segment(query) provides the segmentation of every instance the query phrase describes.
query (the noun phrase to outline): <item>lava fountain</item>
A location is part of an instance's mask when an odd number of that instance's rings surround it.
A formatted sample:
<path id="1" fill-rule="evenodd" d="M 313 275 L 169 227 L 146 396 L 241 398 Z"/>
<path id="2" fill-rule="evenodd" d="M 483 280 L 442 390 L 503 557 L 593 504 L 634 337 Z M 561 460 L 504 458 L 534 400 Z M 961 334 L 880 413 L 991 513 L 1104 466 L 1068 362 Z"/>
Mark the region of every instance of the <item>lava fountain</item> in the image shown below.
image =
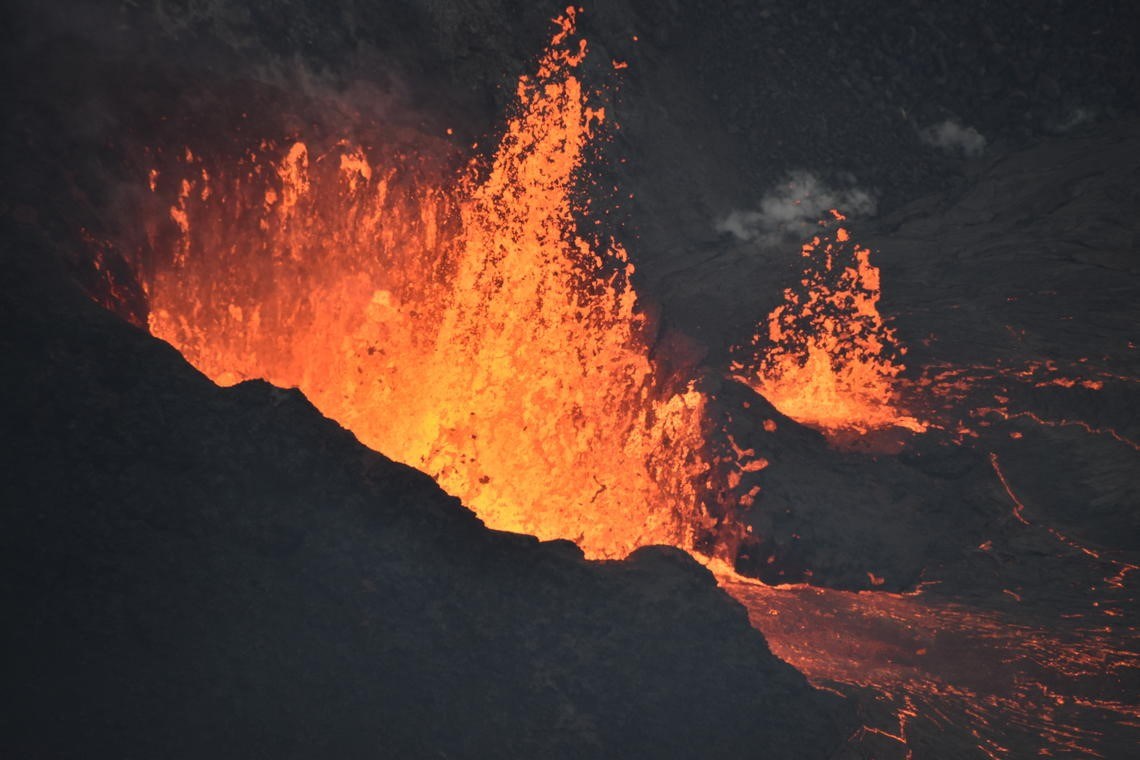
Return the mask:
<path id="1" fill-rule="evenodd" d="M 417 156 L 339 141 L 319 151 L 303 140 L 264 143 L 235 163 L 216 166 L 188 148 L 173 171 L 151 171 L 151 190 L 174 195 L 167 214 L 151 225 L 156 264 L 142 270 L 151 332 L 175 345 L 195 366 L 223 386 L 254 377 L 302 389 L 318 408 L 353 431 L 366 445 L 431 474 L 495 528 L 575 540 L 590 557 L 621 557 L 640 545 L 663 543 L 692 549 L 699 531 L 712 525 L 700 495 L 710 467 L 703 458 L 706 398 L 689 383 L 659 381 L 647 347 L 652 327 L 639 311 L 630 280 L 633 267 L 619 243 L 584 233 L 589 182 L 582 159 L 605 119 L 604 109 L 591 107 L 575 71 L 587 53 L 585 40 L 573 42 L 574 12 L 568 9 L 534 76 L 518 80 L 516 107 L 488 167 L 472 162 L 458 179 L 445 177 Z"/>
<path id="2" fill-rule="evenodd" d="M 803 275 L 799 284 L 784 291 L 785 302 L 774 309 L 748 349 L 737 352 L 742 356 L 730 367 L 735 377 L 768 399 L 785 415 L 832 436 L 845 432 L 863 434 L 873 430 L 897 426 L 921 433 L 927 426 L 901 410 L 895 381 L 904 369 L 899 360 L 906 351 L 879 312 L 880 272 L 870 261 L 871 251 L 855 243 L 845 227 L 837 227 L 832 235 L 821 233 L 802 245 Z M 832 210 L 833 222 L 845 221 L 839 210 Z"/>

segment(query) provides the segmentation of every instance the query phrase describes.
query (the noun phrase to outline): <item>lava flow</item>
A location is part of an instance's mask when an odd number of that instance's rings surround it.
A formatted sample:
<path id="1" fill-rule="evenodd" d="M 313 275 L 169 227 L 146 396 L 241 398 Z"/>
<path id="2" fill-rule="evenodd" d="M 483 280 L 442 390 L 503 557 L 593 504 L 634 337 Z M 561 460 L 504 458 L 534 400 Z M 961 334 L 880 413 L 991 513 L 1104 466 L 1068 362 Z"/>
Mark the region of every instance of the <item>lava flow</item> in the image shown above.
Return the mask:
<path id="1" fill-rule="evenodd" d="M 174 170 L 150 173 L 151 190 L 176 196 L 168 217 L 156 223 L 150 237 L 169 249 L 142 279 L 150 307 L 149 328 L 221 385 L 255 377 L 302 389 L 318 408 L 350 429 L 367 445 L 431 474 L 495 528 L 575 540 L 591 557 L 621 557 L 640 545 L 663 543 L 689 548 L 709 521 L 701 505 L 705 397 L 687 384 L 658 383 L 647 353 L 647 321 L 638 311 L 629 278 L 634 269 L 621 245 L 578 233 L 578 220 L 586 216 L 584 152 L 605 118 L 604 109 L 591 107 L 575 70 L 586 55 L 586 41 L 572 42 L 575 14 L 569 9 L 535 75 L 519 79 L 517 104 L 489 168 L 475 164 L 451 181 L 416 157 L 340 142 L 319 151 L 300 140 L 284 145 L 265 142 L 234 165 L 215 165 L 189 149 Z"/>
<path id="2" fill-rule="evenodd" d="M 863 756 L 1001 758 L 1028 755 L 1102 757 L 1102 742 L 1107 729 L 1140 738 L 1140 710 L 1134 705 L 1101 697 L 1123 678 L 1140 670 L 1140 640 L 1135 630 L 1116 631 L 1075 620 L 1043 627 L 1019 624 L 996 613 L 979 611 L 923 594 L 836 591 L 803 585 L 772 587 L 734 576 L 721 576 L 721 584 L 748 609 L 753 624 L 765 633 L 774 653 L 804 673 L 816 686 L 850 694 L 864 689 L 869 698 L 860 705 L 865 725 L 851 740 Z"/>
<path id="3" fill-rule="evenodd" d="M 784 290 L 785 301 L 768 316 L 766 332 L 758 332 L 746 357 L 732 365 L 734 375 L 773 403 L 785 415 L 831 435 L 847 431 L 861 434 L 875 429 L 902 427 L 921 433 L 927 426 L 901 411 L 894 383 L 904 368 L 897 359 L 905 352 L 877 309 L 880 292 L 879 270 L 870 262 L 870 250 L 853 242 L 847 229 L 838 226 L 831 239 L 819 234 L 801 247 L 805 268 L 800 287 Z M 831 212 L 836 223 L 846 218 L 837 210 Z"/>

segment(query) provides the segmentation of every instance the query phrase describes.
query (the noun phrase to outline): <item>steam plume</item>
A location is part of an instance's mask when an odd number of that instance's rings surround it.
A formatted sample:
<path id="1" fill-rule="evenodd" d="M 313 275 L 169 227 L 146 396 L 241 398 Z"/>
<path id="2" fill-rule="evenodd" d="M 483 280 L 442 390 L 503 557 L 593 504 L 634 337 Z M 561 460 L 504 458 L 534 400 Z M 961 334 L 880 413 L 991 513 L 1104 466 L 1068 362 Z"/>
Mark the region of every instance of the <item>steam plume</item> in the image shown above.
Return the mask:
<path id="1" fill-rule="evenodd" d="M 739 240 L 757 242 L 766 245 L 774 245 L 790 240 L 798 241 L 807 238 L 818 226 L 819 220 L 825 217 L 829 209 L 840 209 L 850 217 L 873 215 L 876 210 L 876 201 L 869 192 L 857 187 L 838 189 L 829 186 L 812 173 L 804 170 L 791 171 L 778 185 L 763 196 L 757 210 L 734 210 L 716 223 L 715 228 L 718 232 L 731 234 Z"/>
<path id="2" fill-rule="evenodd" d="M 942 149 L 951 153 L 959 153 L 967 157 L 976 157 L 982 155 L 987 143 L 986 138 L 973 127 L 963 125 L 953 120 L 949 119 L 927 128 L 920 133 L 921 139 L 926 143 Z"/>

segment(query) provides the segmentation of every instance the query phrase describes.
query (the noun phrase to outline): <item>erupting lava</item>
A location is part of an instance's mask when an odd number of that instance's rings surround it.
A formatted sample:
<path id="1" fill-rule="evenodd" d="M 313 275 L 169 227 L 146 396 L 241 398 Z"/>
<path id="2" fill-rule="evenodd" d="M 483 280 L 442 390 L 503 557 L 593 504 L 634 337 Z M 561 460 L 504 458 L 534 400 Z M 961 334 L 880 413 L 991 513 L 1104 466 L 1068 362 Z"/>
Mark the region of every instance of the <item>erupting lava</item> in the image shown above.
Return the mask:
<path id="1" fill-rule="evenodd" d="M 664 387 L 648 358 L 646 324 L 628 280 L 633 268 L 620 245 L 578 233 L 578 219 L 585 216 L 583 153 L 606 114 L 589 106 L 575 70 L 586 54 L 585 40 L 571 44 L 575 16 L 570 8 L 533 78 L 518 81 L 518 104 L 488 170 L 473 165 L 458 181 L 424 179 L 433 172 L 422 161 L 340 142 L 319 153 L 302 140 L 281 147 L 267 142 L 232 166 L 216 166 L 187 150 L 178 177 L 152 172 L 151 190 L 175 189 L 176 202 L 150 236 L 170 250 L 143 279 L 150 308 L 149 327 L 221 385 L 255 377 L 302 389 L 316 405 L 372 447 L 429 473 L 495 528 L 575 540 L 591 557 L 620 557 L 639 546 L 658 542 L 692 548 L 696 529 L 711 522 L 702 511 L 704 396 L 690 386 Z"/>
<path id="2" fill-rule="evenodd" d="M 519 79 L 518 104 L 489 165 L 473 164 L 458 178 L 411 150 L 315 138 L 260 142 L 237 158 L 188 149 L 149 172 L 150 197 L 160 210 L 147 221 L 148 246 L 135 264 L 149 306 L 148 327 L 221 385 L 257 378 L 302 389 L 315 405 L 375 449 L 429 473 L 495 528 L 575 540 L 591 558 L 620 557 L 646 543 L 706 549 L 733 528 L 712 502 L 769 464 L 758 452 L 732 444 L 728 463 L 712 454 L 709 400 L 692 378 L 670 378 L 649 358 L 653 327 L 638 309 L 629 257 L 618 242 L 584 233 L 589 212 L 584 157 L 606 115 L 589 104 L 576 71 L 585 56 L 585 41 L 573 42 L 574 12 L 569 8 L 534 76 Z M 1061 693 L 1065 678 L 1094 681 L 1100 668 L 1136 669 L 1135 647 L 1097 653 L 1112 640 L 1095 630 L 1072 632 L 1076 644 L 953 605 L 907 596 L 768 587 L 735 576 L 716 561 L 725 587 L 746 605 L 775 652 L 819 684 L 886 704 L 898 728 L 866 728 L 866 734 L 910 747 L 908 725 L 956 723 L 971 732 L 966 744 L 990 758 L 1004 756 L 1002 720 L 1012 717 L 1016 736 L 1046 730 L 1045 751 L 1085 751 L 1097 737 L 1068 732 L 1073 709 L 1136 724 L 1135 708 L 1095 701 L 1092 688 Z M 833 436 L 896 427 L 923 432 L 927 425 L 900 410 L 901 347 L 878 311 L 879 275 L 866 250 L 840 226 L 802 246 L 807 271 L 731 371 L 790 417 Z M 970 649 L 997 673 L 955 673 Z M 994 457 L 994 469 L 1025 518 Z M 1127 568 L 1111 586 L 1122 591 Z M 739 500 L 750 505 L 757 486 Z"/>
<path id="3" fill-rule="evenodd" d="M 831 435 L 844 431 L 859 433 L 890 427 L 903 427 L 921 433 L 927 426 L 900 411 L 894 381 L 904 368 L 897 360 L 905 352 L 876 308 L 880 294 L 879 270 L 870 263 L 870 250 L 854 243 L 846 229 L 838 226 L 831 240 L 819 234 L 801 247 L 806 268 L 799 289 L 785 289 L 785 302 L 768 315 L 767 334 L 759 333 L 753 339 L 751 355 L 731 367 L 736 376 L 774 404 L 783 414 Z M 845 217 L 833 209 L 834 220 L 841 223 Z"/>

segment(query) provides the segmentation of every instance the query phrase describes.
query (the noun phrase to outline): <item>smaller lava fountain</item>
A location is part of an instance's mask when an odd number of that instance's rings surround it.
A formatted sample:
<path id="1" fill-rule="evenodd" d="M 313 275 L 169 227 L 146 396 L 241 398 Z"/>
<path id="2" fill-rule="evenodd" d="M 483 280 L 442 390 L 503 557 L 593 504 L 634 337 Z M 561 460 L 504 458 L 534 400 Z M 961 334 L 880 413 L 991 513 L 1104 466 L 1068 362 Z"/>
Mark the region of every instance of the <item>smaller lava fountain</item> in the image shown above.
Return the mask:
<path id="1" fill-rule="evenodd" d="M 879 270 L 870 262 L 870 250 L 853 242 L 847 229 L 839 226 L 831 237 L 817 235 L 801 246 L 805 267 L 799 287 L 785 289 L 785 301 L 768 316 L 766 332 L 758 331 L 744 357 L 730 367 L 735 376 L 767 399 L 785 415 L 834 437 L 844 433 L 863 434 L 876 429 L 899 427 L 922 433 L 927 425 L 901 411 L 895 382 L 904 368 L 898 360 L 905 352 L 877 309 L 880 292 Z M 836 223 L 845 219 L 838 210 L 831 211 Z"/>

